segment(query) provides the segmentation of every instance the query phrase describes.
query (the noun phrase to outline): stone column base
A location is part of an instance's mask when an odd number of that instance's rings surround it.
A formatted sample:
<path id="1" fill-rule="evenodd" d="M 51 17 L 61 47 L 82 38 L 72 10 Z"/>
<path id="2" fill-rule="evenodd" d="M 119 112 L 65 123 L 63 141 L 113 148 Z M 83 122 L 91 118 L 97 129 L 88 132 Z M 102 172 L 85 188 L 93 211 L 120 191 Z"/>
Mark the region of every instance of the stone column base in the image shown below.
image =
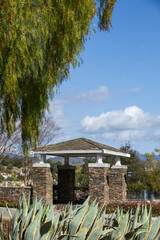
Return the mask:
<path id="1" fill-rule="evenodd" d="M 50 164 L 46 163 L 36 163 L 34 164 L 33 165 L 33 199 L 34 199 L 36 195 L 38 200 L 42 199 L 43 204 L 44 203 L 46 202 L 48 203 L 52 203 L 53 201 L 53 178 L 52 176 Z"/>
<path id="2" fill-rule="evenodd" d="M 100 163 L 90 163 L 88 164 L 89 170 L 89 193 L 91 202 L 95 200 L 96 199 L 100 204 L 104 204 L 105 202 L 106 206 L 109 202 L 109 187 L 108 182 L 109 170 L 110 164 Z"/>
<path id="3" fill-rule="evenodd" d="M 121 165 L 114 165 L 110 170 L 109 188 L 109 193 L 110 199 L 109 199 L 111 203 L 120 203 L 126 201 L 126 183 L 125 176 L 127 172 L 127 166 Z"/>

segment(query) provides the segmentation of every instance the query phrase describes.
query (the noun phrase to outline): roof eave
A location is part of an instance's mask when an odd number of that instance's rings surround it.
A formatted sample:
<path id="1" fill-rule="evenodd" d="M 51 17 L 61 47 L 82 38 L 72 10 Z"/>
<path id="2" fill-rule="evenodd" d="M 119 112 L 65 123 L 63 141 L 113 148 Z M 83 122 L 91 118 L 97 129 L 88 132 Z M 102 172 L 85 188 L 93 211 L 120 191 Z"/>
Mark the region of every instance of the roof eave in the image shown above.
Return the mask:
<path id="1" fill-rule="evenodd" d="M 91 153 L 96 154 L 94 153 L 99 154 L 103 153 L 102 149 L 97 149 L 99 150 L 56 150 L 58 151 L 54 150 L 56 151 L 50 150 L 46 150 L 48 151 L 43 150 L 39 151 L 33 151 L 34 154 L 38 154 L 51 155 L 55 155 L 53 154 L 58 155 L 56 154 L 61 155 L 59 154 L 63 155 L 68 154 L 66 155 L 73 154 L 86 154 L 84 153 L 89 154 L 93 154 Z"/>
<path id="2" fill-rule="evenodd" d="M 119 156 L 124 157 L 128 157 L 129 159 L 130 155 L 131 154 L 121 152 L 113 151 L 104 149 L 104 154 L 109 155 Z"/>
<path id="3" fill-rule="evenodd" d="M 108 150 L 104 149 L 88 149 L 86 150 L 59 150 L 55 151 L 51 150 L 45 151 L 46 150 L 37 151 L 33 151 L 34 154 L 49 155 L 56 155 L 54 156 L 58 155 L 60 156 L 69 155 L 76 155 L 74 154 L 80 155 L 84 155 L 85 157 L 85 154 L 95 154 L 110 155 L 115 156 L 130 157 L 130 154 L 121 152 Z"/>

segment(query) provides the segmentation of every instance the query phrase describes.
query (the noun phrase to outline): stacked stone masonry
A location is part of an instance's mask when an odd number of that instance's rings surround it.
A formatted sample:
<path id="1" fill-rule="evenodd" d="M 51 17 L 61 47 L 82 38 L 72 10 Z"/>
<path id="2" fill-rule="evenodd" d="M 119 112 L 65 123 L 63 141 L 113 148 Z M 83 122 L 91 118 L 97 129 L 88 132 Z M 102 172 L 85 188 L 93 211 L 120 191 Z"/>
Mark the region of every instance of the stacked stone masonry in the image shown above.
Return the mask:
<path id="1" fill-rule="evenodd" d="M 36 195 L 37 197 L 37 198 L 39 201 L 42 197 L 42 202 L 45 203 L 45 202 L 49 203 L 53 201 L 53 179 L 50 167 L 34 167 L 33 170 L 33 197 L 34 199 Z"/>
<path id="2" fill-rule="evenodd" d="M 125 166 L 116 167 L 112 169 L 113 168 L 106 168 L 100 167 L 96 166 L 98 167 L 89 167 L 89 193 L 92 202 L 96 198 L 98 202 L 107 204 L 115 202 L 118 203 L 125 201 L 126 201 L 126 185 L 125 176 L 127 172 L 127 167 Z"/>
<path id="3" fill-rule="evenodd" d="M 126 169 L 121 168 L 119 169 L 110 169 L 109 187 L 109 198 L 111 203 L 116 202 L 120 203 L 121 202 L 126 201 L 126 186 L 125 175 L 127 171 Z M 113 176 L 111 174 L 112 172 Z"/>
<path id="4" fill-rule="evenodd" d="M 91 164 L 89 167 L 89 194 L 92 202 L 96 198 L 98 202 L 107 204 L 113 202 L 117 202 L 117 203 L 121 202 L 126 201 L 126 185 L 125 176 L 128 168 L 122 166 L 118 168 L 117 166 L 111 168 L 104 164 L 104 167 L 96 164 Z M 53 179 L 50 167 L 40 167 L 36 166 L 38 167 L 33 167 L 33 199 L 36 195 L 39 201 L 42 197 L 42 202 L 46 202 L 48 203 L 53 201 Z M 60 166 L 58 169 L 58 202 L 61 203 L 75 202 L 75 167 L 71 166 Z M 9 199 L 13 201 L 18 201 L 23 192 L 27 199 L 31 191 L 31 187 L 0 187 L 0 199 Z M 76 197 L 78 196 L 76 192 Z"/>
<path id="5" fill-rule="evenodd" d="M 30 195 L 31 197 L 31 187 L 0 187 L 0 199 L 8 200 L 9 201 L 14 202 L 18 202 L 22 194 L 24 193 L 24 194 L 27 200 Z"/>
<path id="6" fill-rule="evenodd" d="M 96 167 L 98 168 L 89 168 L 89 193 L 91 202 L 96 199 L 98 199 L 96 200 L 102 204 L 105 202 L 107 205 L 109 202 L 109 187 L 107 178 L 109 171 L 109 169 L 107 168 L 100 168 Z"/>
<path id="7" fill-rule="evenodd" d="M 89 189 L 87 188 L 75 188 L 74 195 L 75 193 L 75 203 L 82 203 L 83 202 L 88 198 L 89 194 Z"/>

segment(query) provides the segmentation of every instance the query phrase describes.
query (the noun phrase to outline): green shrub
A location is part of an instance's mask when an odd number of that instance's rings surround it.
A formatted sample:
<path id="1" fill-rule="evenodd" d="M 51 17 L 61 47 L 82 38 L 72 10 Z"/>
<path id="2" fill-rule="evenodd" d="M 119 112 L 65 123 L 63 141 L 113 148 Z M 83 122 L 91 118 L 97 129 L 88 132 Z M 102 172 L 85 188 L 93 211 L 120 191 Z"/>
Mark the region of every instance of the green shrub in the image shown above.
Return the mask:
<path id="1" fill-rule="evenodd" d="M 19 200 L 13 197 L 14 198 L 8 197 L 7 198 L 5 197 L 6 198 L 0 197 L 0 207 L 4 207 L 8 206 L 10 208 L 17 208 L 18 204 L 18 202 Z"/>
<path id="2" fill-rule="evenodd" d="M 150 190 L 149 186 L 146 186 L 148 185 L 141 183 L 132 184 L 134 183 L 130 184 L 127 184 L 128 191 L 129 190 Z"/>
<path id="3" fill-rule="evenodd" d="M 108 240 L 140 240 L 144 239 L 149 240 L 156 240 L 160 239 L 160 216 L 152 225 L 151 218 L 151 208 L 147 211 L 147 205 L 143 206 L 141 211 L 139 205 L 137 208 L 134 216 L 132 215 L 132 211 L 123 212 L 123 210 L 118 207 L 116 213 L 110 215 L 106 220 L 105 215 L 104 207 L 99 208 L 95 201 L 89 206 L 89 197 L 82 206 L 73 208 L 72 204 L 68 204 L 60 213 L 54 215 L 52 204 L 48 205 L 47 204 L 43 205 L 35 199 L 32 205 L 29 200 L 27 203 L 23 194 L 21 201 L 20 199 L 15 215 L 11 218 L 7 234 L 3 232 L 3 216 L 1 216 L 0 223 L 0 239 L 2 240 L 6 239 L 27 240 L 55 240 L 59 239 L 68 240 Z"/>
<path id="4" fill-rule="evenodd" d="M 19 179 L 13 176 L 8 177 L 6 180 L 9 181 L 18 181 Z"/>
<path id="5" fill-rule="evenodd" d="M 5 169 L 3 165 L 1 163 L 0 165 L 0 172 L 3 172 Z"/>
<path id="6" fill-rule="evenodd" d="M 7 170 L 12 170 L 13 168 L 13 166 L 10 162 L 7 166 Z"/>
<path id="7" fill-rule="evenodd" d="M 0 207 L 4 207 L 8 206 L 10 208 L 17 208 L 18 202 L 8 202 L 4 200 L 0 200 Z"/>
<path id="8" fill-rule="evenodd" d="M 1 174 L 0 177 L 0 182 L 3 182 L 5 179 Z"/>

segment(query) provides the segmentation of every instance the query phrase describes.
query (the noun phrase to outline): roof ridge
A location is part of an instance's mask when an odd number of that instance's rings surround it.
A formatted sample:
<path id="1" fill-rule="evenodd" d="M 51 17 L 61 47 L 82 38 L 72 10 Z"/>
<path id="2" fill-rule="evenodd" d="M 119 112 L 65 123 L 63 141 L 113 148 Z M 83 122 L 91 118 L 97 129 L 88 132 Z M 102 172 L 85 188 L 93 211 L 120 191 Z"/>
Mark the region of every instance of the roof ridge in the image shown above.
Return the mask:
<path id="1" fill-rule="evenodd" d="M 48 145 L 47 146 L 57 145 L 58 144 L 62 144 L 67 142 L 71 142 L 75 140 L 81 139 L 82 138 L 78 138 L 74 139 L 67 140 L 60 142 Z"/>
<path id="2" fill-rule="evenodd" d="M 93 143 L 97 143 L 93 141 L 85 138 L 82 138 L 84 141 L 91 144 L 95 147 L 97 147 L 97 145 Z M 101 148 L 99 148 L 99 146 L 98 147 L 100 150 Z M 98 143 L 96 144 L 100 145 Z"/>

